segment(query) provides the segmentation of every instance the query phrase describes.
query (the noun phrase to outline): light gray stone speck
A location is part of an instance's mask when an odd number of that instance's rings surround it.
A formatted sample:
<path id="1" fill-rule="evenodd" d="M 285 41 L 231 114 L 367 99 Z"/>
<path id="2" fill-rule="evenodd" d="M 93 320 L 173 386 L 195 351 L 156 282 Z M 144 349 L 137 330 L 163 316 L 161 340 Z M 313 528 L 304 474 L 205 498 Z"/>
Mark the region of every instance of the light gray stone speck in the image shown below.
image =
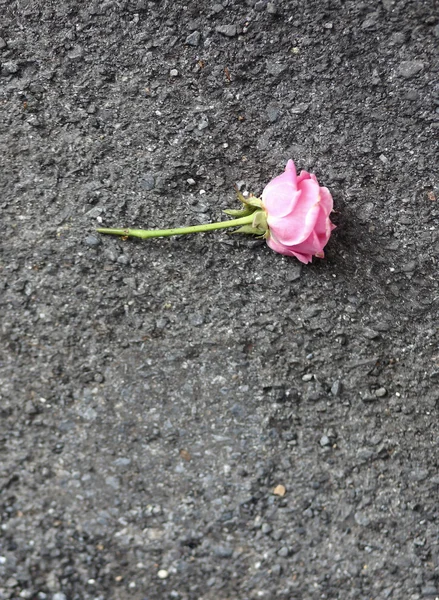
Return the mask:
<path id="1" fill-rule="evenodd" d="M 105 480 L 106 485 L 116 490 L 120 488 L 120 482 L 118 478 L 113 476 L 107 476 Z"/>
<path id="2" fill-rule="evenodd" d="M 340 395 L 342 391 L 342 386 L 343 388 L 341 381 L 337 380 L 332 384 L 331 389 L 331 394 L 336 397 L 340 396 Z"/>
<path id="3" fill-rule="evenodd" d="M 360 512 L 357 512 L 354 514 L 354 518 L 357 524 L 363 527 L 367 527 L 369 525 L 370 521 L 370 520 L 365 514 Z"/>
<path id="4" fill-rule="evenodd" d="M 95 247 L 100 245 L 101 243 L 101 239 L 93 235 L 92 235 L 85 237 L 85 244 L 90 247 Z"/>
<path id="5" fill-rule="evenodd" d="M 386 396 L 387 392 L 386 388 L 382 387 L 380 387 L 375 391 L 375 395 L 379 398 Z"/>
<path id="6" fill-rule="evenodd" d="M 199 45 L 201 39 L 201 35 L 199 31 L 195 31 L 188 35 L 185 42 L 187 44 L 195 47 Z"/>
<path id="7" fill-rule="evenodd" d="M 270 62 L 267 62 L 267 70 L 268 74 L 273 76 L 277 76 L 284 72 L 287 68 L 287 66 L 281 63 L 268 61 Z"/>
<path id="8" fill-rule="evenodd" d="M 214 553 L 217 557 L 222 558 L 228 558 L 232 557 L 233 553 L 233 548 L 229 546 L 222 545 L 218 545 L 213 548 Z"/>
<path id="9" fill-rule="evenodd" d="M 140 184 L 145 191 L 150 191 L 154 189 L 155 185 L 155 180 L 154 176 L 150 173 L 146 173 L 140 180 Z"/>
<path id="10" fill-rule="evenodd" d="M 301 114 L 305 113 L 308 109 L 309 107 L 309 103 L 299 103 L 291 108 L 291 113 L 296 114 Z"/>
<path id="11" fill-rule="evenodd" d="M 236 25 L 221 25 L 216 27 L 216 31 L 221 34 L 227 37 L 233 37 L 237 35 L 237 29 Z"/>
<path id="12" fill-rule="evenodd" d="M 424 62 L 413 60 L 415 61 L 405 61 L 401 63 L 397 71 L 398 75 L 406 79 L 412 78 L 423 70 L 424 66 Z"/>
<path id="13" fill-rule="evenodd" d="M 128 265 L 129 263 L 129 259 L 126 255 L 122 254 L 117 258 L 117 262 L 120 264 L 124 265 Z"/>
<path id="14" fill-rule="evenodd" d="M 322 447 L 330 446 L 331 444 L 331 442 L 328 436 L 327 435 L 323 435 L 320 439 L 320 441 L 319 442 Z"/>
<path id="15" fill-rule="evenodd" d="M 260 12 L 264 11 L 267 5 L 267 0 L 259 0 L 255 3 L 254 7 L 255 11 Z"/>
<path id="16" fill-rule="evenodd" d="M 7 61 L 2 65 L 5 72 L 9 74 L 14 74 L 18 72 L 18 64 L 14 61 Z"/>
<path id="17" fill-rule="evenodd" d="M 268 120 L 272 123 L 274 123 L 278 120 L 280 112 L 278 106 L 274 104 L 269 104 L 267 107 L 266 112 Z"/>

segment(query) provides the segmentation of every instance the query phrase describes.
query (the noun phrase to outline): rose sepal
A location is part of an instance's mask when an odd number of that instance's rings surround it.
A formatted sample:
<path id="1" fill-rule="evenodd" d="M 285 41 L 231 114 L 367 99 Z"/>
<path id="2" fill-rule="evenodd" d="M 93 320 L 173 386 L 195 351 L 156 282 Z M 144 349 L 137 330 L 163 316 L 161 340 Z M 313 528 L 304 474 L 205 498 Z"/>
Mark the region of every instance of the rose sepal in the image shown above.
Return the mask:
<path id="1" fill-rule="evenodd" d="M 257 207 L 253 207 L 247 206 L 245 208 L 241 209 L 227 209 L 223 210 L 224 213 L 230 216 L 238 217 L 244 217 L 253 214 L 257 209 Z"/>

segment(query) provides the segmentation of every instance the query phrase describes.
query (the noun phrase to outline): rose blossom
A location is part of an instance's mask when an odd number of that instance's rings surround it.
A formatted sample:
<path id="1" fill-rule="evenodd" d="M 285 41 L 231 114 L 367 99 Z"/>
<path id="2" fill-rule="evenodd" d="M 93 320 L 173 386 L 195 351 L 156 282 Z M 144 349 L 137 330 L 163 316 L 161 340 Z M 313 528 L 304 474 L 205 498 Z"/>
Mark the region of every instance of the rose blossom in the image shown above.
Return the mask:
<path id="1" fill-rule="evenodd" d="M 290 159 L 286 166 L 285 172 L 268 183 L 262 194 L 262 207 L 266 214 L 268 227 L 267 243 L 271 249 L 281 254 L 293 256 L 305 264 L 311 262 L 313 255 L 323 258 L 324 254 L 323 249 L 327 243 L 332 231 L 335 227 L 331 222 L 329 216 L 333 208 L 333 199 L 327 187 L 320 187 L 314 174 L 303 171 L 297 177 L 294 162 Z"/>

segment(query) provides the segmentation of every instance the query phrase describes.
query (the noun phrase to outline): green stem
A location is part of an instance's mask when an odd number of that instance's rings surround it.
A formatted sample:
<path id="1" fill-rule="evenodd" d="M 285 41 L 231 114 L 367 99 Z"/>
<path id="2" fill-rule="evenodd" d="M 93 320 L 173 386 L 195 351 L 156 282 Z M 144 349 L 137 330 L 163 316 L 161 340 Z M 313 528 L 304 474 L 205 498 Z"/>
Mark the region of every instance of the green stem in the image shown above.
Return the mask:
<path id="1" fill-rule="evenodd" d="M 244 217 L 221 222 L 205 224 L 193 226 L 160 230 L 126 229 L 121 229 L 99 228 L 95 231 L 99 233 L 140 238 L 145 239 L 159 237 L 166 237 L 176 235 L 184 235 L 193 233 L 204 232 L 233 227 L 240 226 L 253 223 L 254 213 Z"/>

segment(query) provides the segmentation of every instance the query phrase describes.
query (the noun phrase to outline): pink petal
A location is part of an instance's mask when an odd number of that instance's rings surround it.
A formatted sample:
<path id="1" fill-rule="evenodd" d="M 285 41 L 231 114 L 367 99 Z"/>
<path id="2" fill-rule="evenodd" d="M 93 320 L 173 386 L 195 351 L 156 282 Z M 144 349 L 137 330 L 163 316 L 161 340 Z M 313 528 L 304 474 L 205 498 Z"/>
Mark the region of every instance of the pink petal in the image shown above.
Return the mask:
<path id="1" fill-rule="evenodd" d="M 292 172 L 294 175 L 294 179 L 298 178 L 297 177 L 296 173 L 296 169 L 295 164 L 293 160 L 289 159 L 287 162 L 287 164 L 285 170 L 287 172 Z"/>
<path id="2" fill-rule="evenodd" d="M 326 213 L 326 215 L 328 215 L 332 212 L 333 208 L 333 201 L 332 196 L 327 187 L 320 187 L 320 190 L 321 204 L 324 209 Z"/>
<path id="3" fill-rule="evenodd" d="M 322 206 L 314 229 L 314 231 L 318 236 L 322 248 L 324 247 L 329 239 L 332 230 L 335 226 L 331 222 L 328 216 L 326 216 L 325 211 Z"/>
<path id="4" fill-rule="evenodd" d="M 292 254 L 301 262 L 305 264 L 312 262 L 312 255 L 310 254 L 303 254 L 293 251 L 292 250 Z"/>
<path id="5" fill-rule="evenodd" d="M 294 246 L 294 250 L 302 254 L 308 254 L 315 255 L 321 252 L 327 240 L 319 237 L 315 231 L 312 231 L 311 233 L 305 241 L 299 244 Z"/>
<path id="6" fill-rule="evenodd" d="M 267 213 L 276 216 L 281 217 L 291 212 L 297 200 L 296 171 L 293 160 L 289 160 L 286 166 L 285 172 L 275 178 L 267 184 L 262 194 L 262 199 L 263 205 Z"/>
<path id="7" fill-rule="evenodd" d="M 301 193 L 295 204 L 292 211 L 283 216 L 273 215 L 267 209 L 267 219 L 268 225 L 278 241 L 290 247 L 298 244 L 306 240 L 313 230 L 320 211 L 319 198 L 319 187 L 317 183 L 310 179 L 301 182 Z"/>
<path id="8" fill-rule="evenodd" d="M 269 189 L 265 188 L 262 194 L 262 205 L 268 215 L 279 218 L 282 218 L 289 214 L 293 211 L 299 197 L 300 193 L 291 182 L 280 182 L 276 183 L 276 180 L 272 180 L 275 182 L 271 184 Z"/>
<path id="9" fill-rule="evenodd" d="M 312 261 L 312 254 L 303 254 L 295 251 L 280 243 L 271 235 L 267 240 L 267 245 L 273 250 L 278 253 L 289 256 L 293 256 L 303 263 L 306 264 Z"/>
<path id="10" fill-rule="evenodd" d="M 297 178 L 297 184 L 298 184 L 303 181 L 311 178 L 311 174 L 304 170 L 302 170 Z"/>

